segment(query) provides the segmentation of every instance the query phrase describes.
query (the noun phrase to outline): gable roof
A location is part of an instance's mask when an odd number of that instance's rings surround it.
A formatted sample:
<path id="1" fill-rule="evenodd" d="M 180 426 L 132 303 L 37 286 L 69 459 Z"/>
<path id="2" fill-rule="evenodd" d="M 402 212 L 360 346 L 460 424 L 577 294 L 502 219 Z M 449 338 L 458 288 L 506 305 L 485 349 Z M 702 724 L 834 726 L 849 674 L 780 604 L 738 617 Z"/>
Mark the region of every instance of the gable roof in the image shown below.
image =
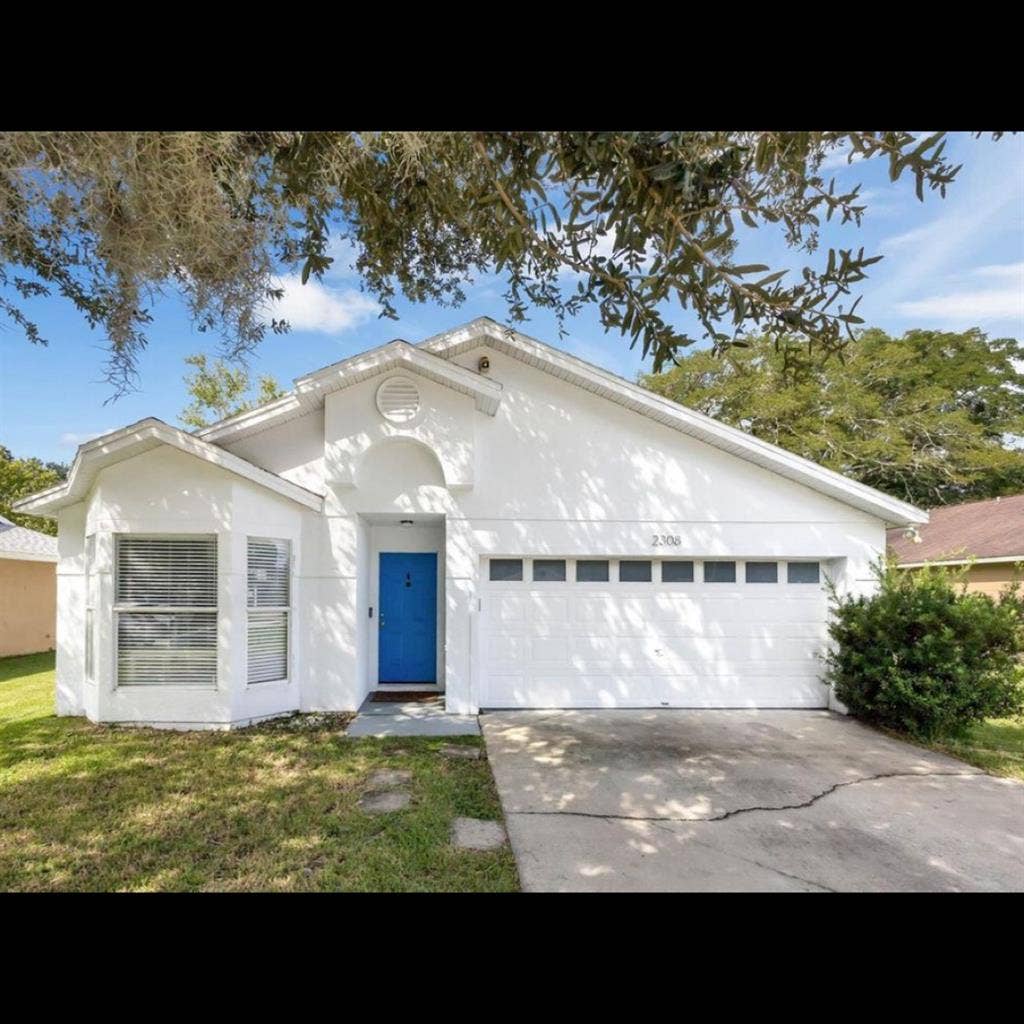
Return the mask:
<path id="1" fill-rule="evenodd" d="M 228 418 L 197 432 L 197 436 L 212 442 L 232 442 L 304 415 L 321 407 L 326 395 L 395 369 L 411 371 L 473 398 L 479 411 L 494 416 L 501 400 L 502 388 L 500 383 L 482 376 L 401 339 L 397 339 L 368 351 L 345 359 L 295 379 L 293 389 L 275 401 Z"/>
<path id="2" fill-rule="evenodd" d="M 611 373 L 484 317 L 433 337 L 416 346 L 399 339 L 296 379 L 294 388 L 279 399 L 189 434 L 152 418 L 81 445 L 67 483 L 17 503 L 18 511 L 49 512 L 84 497 L 95 471 L 114 460 L 123 443 L 135 444 L 138 452 L 165 442 L 242 475 L 319 511 L 322 498 L 218 447 L 320 409 L 327 395 L 398 367 L 412 371 L 473 397 L 479 410 L 494 416 L 501 402 L 501 383 L 451 362 L 457 355 L 483 344 L 644 416 L 897 526 L 927 523 L 927 512 L 653 393 Z"/>
<path id="3" fill-rule="evenodd" d="M 928 514 L 913 506 L 684 406 L 655 394 L 636 384 L 537 340 L 508 329 L 485 316 L 422 342 L 421 348 L 447 359 L 484 344 L 649 418 L 882 519 L 890 524 L 907 525 L 928 522 Z"/>
<path id="4" fill-rule="evenodd" d="M 990 561 L 1024 561 L 1024 494 L 1016 495 L 937 508 L 931 511 L 929 523 L 917 530 L 921 542 L 916 543 L 900 529 L 888 531 L 888 544 L 890 551 L 903 565 L 913 566 L 931 562 L 962 563 L 969 560 Z"/>
<path id="5" fill-rule="evenodd" d="M 16 525 L 0 514 L 0 559 L 8 559 L 49 562 L 57 562 L 57 539 L 38 531 Z"/>
<path id="6" fill-rule="evenodd" d="M 93 439 L 79 447 L 67 479 L 60 484 L 16 502 L 13 507 L 20 512 L 49 515 L 62 508 L 80 501 L 87 495 L 98 472 L 105 467 L 163 445 L 169 446 L 224 469 L 267 489 L 317 511 L 322 510 L 322 496 L 293 483 L 217 446 L 155 418 L 149 418 Z"/>

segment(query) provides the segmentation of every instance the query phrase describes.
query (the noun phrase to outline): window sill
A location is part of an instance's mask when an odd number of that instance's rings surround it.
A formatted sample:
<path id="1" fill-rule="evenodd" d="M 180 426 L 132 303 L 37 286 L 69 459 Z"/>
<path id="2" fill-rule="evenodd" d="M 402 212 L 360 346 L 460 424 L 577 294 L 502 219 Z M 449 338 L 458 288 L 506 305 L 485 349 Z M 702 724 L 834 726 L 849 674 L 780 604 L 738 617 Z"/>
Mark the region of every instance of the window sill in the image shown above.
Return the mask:
<path id="1" fill-rule="evenodd" d="M 177 684 L 171 683 L 139 683 L 135 684 L 115 684 L 114 693 L 120 690 L 143 691 L 172 689 L 176 691 L 218 692 L 220 688 L 216 685 Z"/>

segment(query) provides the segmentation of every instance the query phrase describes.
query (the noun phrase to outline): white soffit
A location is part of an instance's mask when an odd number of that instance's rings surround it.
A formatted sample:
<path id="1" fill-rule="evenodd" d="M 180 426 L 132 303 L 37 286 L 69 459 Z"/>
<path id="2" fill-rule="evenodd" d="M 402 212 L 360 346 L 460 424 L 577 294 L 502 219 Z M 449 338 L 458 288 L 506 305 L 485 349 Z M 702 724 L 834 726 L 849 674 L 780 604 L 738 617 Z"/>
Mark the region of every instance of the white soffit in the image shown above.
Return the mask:
<path id="1" fill-rule="evenodd" d="M 14 508 L 21 513 L 51 514 L 86 497 L 99 471 L 108 466 L 164 445 L 180 450 L 226 470 L 313 510 L 322 511 L 322 496 L 282 478 L 191 434 L 173 427 L 156 418 L 148 418 L 80 445 L 66 481 L 15 503 Z"/>

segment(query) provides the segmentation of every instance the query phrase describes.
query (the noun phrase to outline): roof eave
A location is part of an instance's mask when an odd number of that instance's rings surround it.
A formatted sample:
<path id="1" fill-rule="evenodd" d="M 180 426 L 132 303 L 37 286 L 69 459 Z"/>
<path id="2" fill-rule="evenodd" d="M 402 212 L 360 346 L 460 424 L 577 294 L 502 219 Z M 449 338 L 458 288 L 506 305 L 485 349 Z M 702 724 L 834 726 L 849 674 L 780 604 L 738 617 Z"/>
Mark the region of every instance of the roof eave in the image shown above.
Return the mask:
<path id="1" fill-rule="evenodd" d="M 239 440 L 320 408 L 327 395 L 393 369 L 416 373 L 473 397 L 478 410 L 490 416 L 495 415 L 501 401 L 502 387 L 500 383 L 482 376 L 400 339 L 396 339 L 369 351 L 352 356 L 294 380 L 294 389 L 275 401 L 221 421 L 197 432 L 202 439 L 218 443 Z"/>
<path id="2" fill-rule="evenodd" d="M 490 342 L 528 356 L 537 361 L 562 371 L 560 375 L 586 382 L 587 388 L 646 414 L 683 432 L 775 471 L 834 498 L 877 517 L 892 526 L 922 525 L 928 522 L 928 513 L 915 507 L 698 412 L 658 395 L 610 372 L 535 339 L 505 328 L 490 318 L 482 317 L 428 339 L 419 347 L 435 354 L 454 355 L 475 345 Z"/>
<path id="3" fill-rule="evenodd" d="M 164 444 L 199 458 L 315 511 L 322 511 L 323 497 L 251 463 L 203 439 L 171 426 L 156 418 L 148 418 L 92 440 L 79 447 L 67 478 L 63 483 L 19 500 L 12 506 L 18 512 L 49 516 L 86 498 L 98 470 Z M 95 469 L 95 462 L 105 458 L 104 464 Z"/>
<path id="4" fill-rule="evenodd" d="M 55 564 L 59 561 L 58 555 L 33 552 L 12 551 L 0 549 L 0 560 L 28 561 Z"/>

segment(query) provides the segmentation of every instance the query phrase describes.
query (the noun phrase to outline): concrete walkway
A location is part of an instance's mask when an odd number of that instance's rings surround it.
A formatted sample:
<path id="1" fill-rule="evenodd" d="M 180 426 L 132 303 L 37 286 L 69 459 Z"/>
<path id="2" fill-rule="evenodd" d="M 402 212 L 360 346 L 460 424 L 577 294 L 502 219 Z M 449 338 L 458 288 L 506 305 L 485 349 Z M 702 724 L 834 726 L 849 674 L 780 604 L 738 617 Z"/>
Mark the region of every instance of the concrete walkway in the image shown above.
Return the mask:
<path id="1" fill-rule="evenodd" d="M 454 715 L 445 713 L 443 696 L 439 696 L 436 700 L 404 703 L 390 702 L 375 703 L 368 697 L 346 731 L 346 735 L 356 737 L 480 735 L 480 730 L 477 717 L 472 715 Z"/>
<path id="2" fill-rule="evenodd" d="M 825 712 L 789 711 L 618 711 L 499 712 L 482 715 L 483 734 L 525 891 L 909 891 L 1024 890 L 1024 784 L 987 775 L 959 761 L 891 739 L 848 718 Z"/>

